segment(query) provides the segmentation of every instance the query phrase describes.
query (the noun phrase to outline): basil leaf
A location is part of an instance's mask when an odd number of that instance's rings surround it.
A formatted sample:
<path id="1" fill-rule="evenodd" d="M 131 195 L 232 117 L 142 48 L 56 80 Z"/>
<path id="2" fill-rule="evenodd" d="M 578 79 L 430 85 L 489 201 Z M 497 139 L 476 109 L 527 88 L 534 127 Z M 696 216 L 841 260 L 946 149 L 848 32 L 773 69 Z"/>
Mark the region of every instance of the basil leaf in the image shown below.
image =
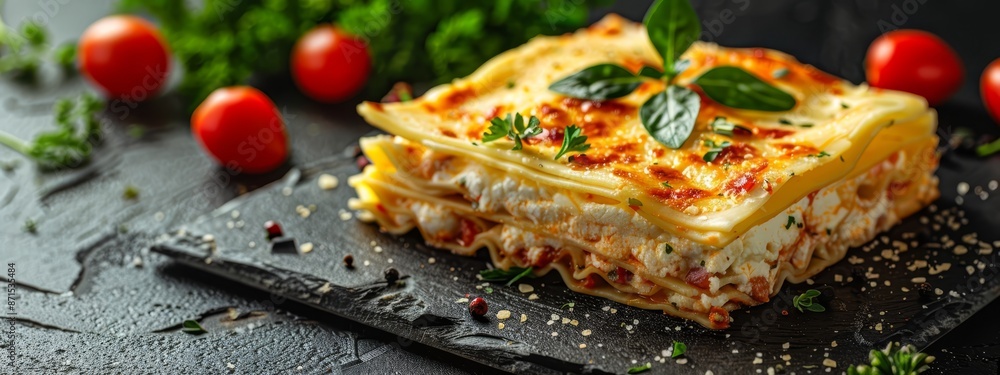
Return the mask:
<path id="1" fill-rule="evenodd" d="M 765 82 L 748 72 L 740 68 L 732 66 L 720 66 L 712 69 L 704 73 L 693 82 L 701 87 L 706 96 L 719 103 L 732 108 L 765 111 L 786 111 L 795 107 L 796 101 L 793 96 Z"/>
<path id="2" fill-rule="evenodd" d="M 562 79 L 549 86 L 549 90 L 572 97 L 583 99 L 600 100 L 619 98 L 627 95 L 634 91 L 642 82 L 640 78 L 636 76 L 626 69 L 620 66 L 612 64 L 600 64 L 585 69 Z"/>
<path id="3" fill-rule="evenodd" d="M 668 147 L 676 149 L 681 147 L 689 137 L 694 127 L 696 119 L 700 109 L 700 97 L 693 91 L 681 86 L 669 86 L 663 91 L 652 97 L 643 104 L 640 109 L 640 118 L 647 131 L 654 139 Z"/>
<path id="4" fill-rule="evenodd" d="M 652 67 L 648 66 L 643 66 L 637 74 L 642 77 L 646 77 L 655 79 L 659 79 L 663 77 L 664 73 Z"/>
<path id="5" fill-rule="evenodd" d="M 663 59 L 665 73 L 670 79 L 676 75 L 675 63 L 680 57 L 701 34 L 701 28 L 698 17 L 688 0 L 657 0 L 648 12 L 644 21 L 650 41 Z"/>

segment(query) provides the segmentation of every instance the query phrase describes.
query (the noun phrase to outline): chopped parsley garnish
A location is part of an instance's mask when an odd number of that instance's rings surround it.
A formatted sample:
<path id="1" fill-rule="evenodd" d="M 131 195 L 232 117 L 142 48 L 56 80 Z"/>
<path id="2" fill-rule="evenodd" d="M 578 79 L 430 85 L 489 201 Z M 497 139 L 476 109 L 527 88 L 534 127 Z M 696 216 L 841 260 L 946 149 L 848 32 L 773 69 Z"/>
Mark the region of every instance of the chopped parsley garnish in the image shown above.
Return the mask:
<path id="1" fill-rule="evenodd" d="M 506 286 L 508 286 L 525 277 L 532 278 L 536 277 L 532 273 L 532 269 L 529 268 L 512 267 L 506 270 L 496 269 L 483 270 L 478 273 L 484 281 L 498 282 L 507 281 Z"/>
<path id="2" fill-rule="evenodd" d="M 845 162 L 845 160 L 843 156 L 841 155 L 839 156 L 840 160 L 840 161 Z"/>
<path id="3" fill-rule="evenodd" d="M 897 342 L 891 342 L 882 350 L 871 350 L 869 357 L 870 364 L 866 364 L 854 366 L 847 367 L 847 375 L 905 375 L 918 374 L 927 371 L 930 365 L 936 358 L 917 351 L 916 347 L 910 344 L 903 346 Z"/>
<path id="4" fill-rule="evenodd" d="M 181 331 L 185 333 L 196 335 L 207 333 L 207 332 L 197 321 L 193 320 L 185 320 L 182 325 Z"/>
<path id="5" fill-rule="evenodd" d="M 132 185 L 127 185 L 124 190 L 123 193 L 123 198 L 129 200 L 133 200 L 138 198 L 139 196 L 139 189 Z"/>
<path id="6" fill-rule="evenodd" d="M 482 140 L 484 143 L 494 141 L 506 137 L 514 140 L 514 146 L 512 150 L 520 150 L 523 148 L 522 139 L 527 139 L 536 136 L 542 132 L 539 119 L 535 116 L 531 116 L 526 125 L 521 114 L 517 113 L 515 114 L 508 114 L 504 120 L 499 117 L 493 118 L 487 133 L 483 134 Z"/>
<path id="7" fill-rule="evenodd" d="M 847 103 L 843 102 L 841 102 L 840 105 L 842 109 L 849 109 L 850 107 Z"/>
<path id="8" fill-rule="evenodd" d="M 996 140 L 979 146 L 975 149 L 976 153 L 979 157 L 984 157 L 1000 152 L 1000 139 Z"/>
<path id="9" fill-rule="evenodd" d="M 628 201 L 628 205 L 631 206 L 635 207 L 639 207 L 643 206 L 643 203 L 639 200 L 635 198 L 629 198 Z"/>
<path id="10" fill-rule="evenodd" d="M 777 69 L 772 72 L 772 77 L 776 79 L 780 79 L 783 78 L 789 74 L 789 69 L 787 68 L 782 67 L 782 68 Z"/>
<path id="11" fill-rule="evenodd" d="M 711 129 L 716 133 L 722 135 L 732 137 L 734 136 L 734 130 L 737 129 L 752 133 L 752 130 L 746 127 L 728 121 L 725 117 L 721 116 L 717 116 L 710 124 Z"/>
<path id="12" fill-rule="evenodd" d="M 826 311 L 825 307 L 819 304 L 818 301 L 814 301 L 815 298 L 820 296 L 822 294 L 817 290 L 811 289 L 793 298 L 793 306 L 801 312 L 805 310 L 813 312 L 822 312 Z"/>
<path id="13" fill-rule="evenodd" d="M 671 358 L 676 358 L 682 355 L 686 352 L 687 348 L 686 344 L 677 341 L 673 341 L 673 347 L 671 355 Z"/>
<path id="14" fill-rule="evenodd" d="M 786 125 L 792 125 L 794 124 L 790 121 L 784 118 L 781 118 L 777 121 L 781 124 Z"/>
<path id="15" fill-rule="evenodd" d="M 832 155 L 830 154 L 825 151 L 822 151 L 818 154 L 810 154 L 807 156 L 817 158 L 828 157 Z"/>
<path id="16" fill-rule="evenodd" d="M 582 129 L 573 124 L 564 128 L 564 135 L 561 148 L 554 159 L 557 160 L 568 152 L 586 152 L 591 146 L 587 143 L 587 136 L 582 135 Z"/>
<path id="17" fill-rule="evenodd" d="M 796 224 L 796 220 L 794 216 L 789 215 L 788 218 L 788 220 L 785 226 L 786 229 L 790 229 L 792 225 L 794 225 Z"/>
<path id="18" fill-rule="evenodd" d="M 665 244 L 664 248 L 665 254 L 670 254 L 673 252 L 674 248 L 668 243 L 669 244 Z"/>
<path id="19" fill-rule="evenodd" d="M 563 309 L 572 308 L 575 306 L 575 302 L 569 302 L 564 304 L 559 308 Z"/>
<path id="20" fill-rule="evenodd" d="M 661 183 L 662 186 L 668 188 L 672 188 L 670 189 L 674 188 L 671 186 L 669 181 L 664 181 L 666 182 Z"/>
<path id="21" fill-rule="evenodd" d="M 703 156 L 703 160 L 707 162 L 713 162 L 724 149 L 731 146 L 731 142 L 727 141 L 724 141 L 720 143 L 716 143 L 711 140 L 705 140 L 705 146 L 709 147 L 709 151 Z"/>
<path id="22" fill-rule="evenodd" d="M 31 219 L 27 219 L 24 224 L 23 226 L 23 230 L 28 233 L 34 234 L 37 233 L 37 223 L 35 220 Z"/>
<path id="23" fill-rule="evenodd" d="M 628 369 L 627 372 L 629 374 L 637 374 L 642 373 L 648 371 L 652 368 L 651 363 L 647 362 L 646 364 L 639 366 L 635 366 Z"/>
<path id="24" fill-rule="evenodd" d="M 492 287 L 486 287 L 485 289 L 485 293 L 488 294 L 492 294 L 494 290 L 493 289 Z"/>

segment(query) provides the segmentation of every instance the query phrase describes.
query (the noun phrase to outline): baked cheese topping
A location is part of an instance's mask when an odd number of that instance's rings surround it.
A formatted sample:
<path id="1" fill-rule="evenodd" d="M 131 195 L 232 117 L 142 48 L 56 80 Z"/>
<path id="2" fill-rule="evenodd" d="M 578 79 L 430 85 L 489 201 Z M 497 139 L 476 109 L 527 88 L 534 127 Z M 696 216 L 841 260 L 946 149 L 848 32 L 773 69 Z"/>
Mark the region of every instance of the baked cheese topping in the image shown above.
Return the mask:
<path id="1" fill-rule="evenodd" d="M 641 201 L 640 214 L 661 228 L 706 244 L 724 245 L 812 191 L 843 178 L 860 163 L 862 171 L 900 147 L 880 148 L 881 154 L 860 158 L 880 130 L 910 123 L 929 113 L 925 102 L 917 96 L 856 86 L 797 62 L 787 55 L 765 49 L 725 49 L 712 44 L 696 43 L 684 56 L 692 65 L 677 78 L 684 85 L 714 66 L 737 65 L 796 97 L 799 104 L 792 111 L 780 113 L 751 111 L 728 108 L 703 98 L 695 131 L 682 148 L 674 150 L 657 143 L 646 131 L 638 118 L 638 107 L 662 88 L 662 83 L 648 82 L 627 97 L 610 101 L 589 101 L 564 97 L 547 89 L 552 82 L 589 66 L 609 62 L 635 69 L 661 64 L 641 26 L 612 16 L 588 29 L 571 35 L 537 38 L 522 47 L 497 56 L 469 77 L 434 89 L 415 101 L 385 105 L 365 102 L 358 111 L 376 127 L 443 151 L 477 158 L 481 163 L 531 176 L 541 176 L 563 189 L 585 190 L 628 206 L 629 198 Z M 481 139 L 492 118 L 515 112 L 539 117 L 544 133 L 528 139 L 523 150 L 512 152 L 509 140 L 482 144 Z M 573 124 L 581 127 L 592 147 L 583 155 L 552 161 L 561 143 L 563 127 Z M 718 115 L 752 130 L 752 134 L 738 133 L 732 139 L 713 133 L 709 125 Z M 733 142 L 712 162 L 704 162 L 705 140 Z M 910 138 L 933 137 L 933 121 L 929 127 L 906 126 Z M 774 78 L 774 71 L 787 70 L 782 78 Z"/>

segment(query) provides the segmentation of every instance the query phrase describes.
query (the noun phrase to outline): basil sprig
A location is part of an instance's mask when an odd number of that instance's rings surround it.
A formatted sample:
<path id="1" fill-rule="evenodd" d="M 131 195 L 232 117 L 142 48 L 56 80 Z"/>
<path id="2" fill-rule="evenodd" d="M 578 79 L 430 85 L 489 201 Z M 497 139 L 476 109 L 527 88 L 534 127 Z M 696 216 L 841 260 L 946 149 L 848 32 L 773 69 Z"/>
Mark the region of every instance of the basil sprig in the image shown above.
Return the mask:
<path id="1" fill-rule="evenodd" d="M 639 113 L 643 126 L 652 137 L 665 146 L 676 149 L 682 147 L 693 131 L 700 108 L 700 97 L 689 88 L 674 84 L 674 80 L 691 62 L 680 59 L 684 52 L 699 38 L 701 31 L 698 17 L 687 0 L 657 0 L 649 10 L 644 21 L 649 39 L 663 60 L 663 71 L 646 66 L 635 75 L 623 67 L 608 63 L 592 66 L 564 78 L 550 85 L 549 90 L 571 97 L 592 100 L 609 100 L 623 97 L 631 93 L 647 80 L 661 80 L 667 84 L 667 88 L 648 99 L 641 107 Z M 751 73 L 734 66 L 720 66 L 707 71 L 693 81 L 713 101 L 733 108 L 763 111 L 786 111 L 795 107 L 796 101 L 793 96 L 765 82 Z"/>

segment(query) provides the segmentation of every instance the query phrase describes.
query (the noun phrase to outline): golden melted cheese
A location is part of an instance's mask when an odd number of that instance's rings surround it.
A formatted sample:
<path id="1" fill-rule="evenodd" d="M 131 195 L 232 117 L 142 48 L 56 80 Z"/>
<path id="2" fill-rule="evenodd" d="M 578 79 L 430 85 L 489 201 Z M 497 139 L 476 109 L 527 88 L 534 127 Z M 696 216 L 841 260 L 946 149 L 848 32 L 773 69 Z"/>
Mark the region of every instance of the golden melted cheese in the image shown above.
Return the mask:
<path id="1" fill-rule="evenodd" d="M 730 65 L 741 67 L 796 97 L 798 104 L 792 111 L 778 113 L 741 110 L 725 107 L 703 97 L 694 133 L 680 149 L 670 149 L 649 136 L 639 120 L 638 109 L 644 101 L 664 88 L 662 82 L 648 82 L 624 98 L 602 102 L 568 98 L 547 89 L 552 82 L 597 63 L 616 63 L 637 72 L 642 66 L 662 66 L 662 62 L 652 48 L 642 26 L 611 15 L 589 29 L 557 37 L 538 37 L 525 45 L 495 57 L 470 76 L 433 89 L 418 99 L 404 103 L 382 104 L 366 102 L 359 106 L 359 112 L 372 124 L 388 132 L 418 142 L 438 152 L 466 157 L 488 166 L 561 188 L 590 194 L 623 207 L 633 198 L 643 203 L 633 207 L 641 216 L 670 233 L 709 245 L 723 247 L 755 225 L 768 220 L 807 194 L 868 169 L 899 149 L 933 137 L 936 119 L 922 98 L 908 94 L 853 85 L 798 62 L 788 55 L 766 49 L 729 49 L 706 43 L 695 43 L 683 57 L 692 64 L 676 81 L 684 86 L 712 67 Z M 480 141 L 492 118 L 516 112 L 539 117 L 544 133 L 526 141 L 523 151 L 511 151 L 512 142 L 506 139 L 484 144 Z M 580 126 L 592 147 L 585 153 L 553 160 L 561 144 L 563 127 L 573 124 Z M 753 130 L 727 137 L 713 133 L 708 125 L 717 115 Z M 705 140 L 733 142 L 712 162 L 704 162 Z M 777 69 L 788 69 L 787 76 L 774 78 Z"/>

